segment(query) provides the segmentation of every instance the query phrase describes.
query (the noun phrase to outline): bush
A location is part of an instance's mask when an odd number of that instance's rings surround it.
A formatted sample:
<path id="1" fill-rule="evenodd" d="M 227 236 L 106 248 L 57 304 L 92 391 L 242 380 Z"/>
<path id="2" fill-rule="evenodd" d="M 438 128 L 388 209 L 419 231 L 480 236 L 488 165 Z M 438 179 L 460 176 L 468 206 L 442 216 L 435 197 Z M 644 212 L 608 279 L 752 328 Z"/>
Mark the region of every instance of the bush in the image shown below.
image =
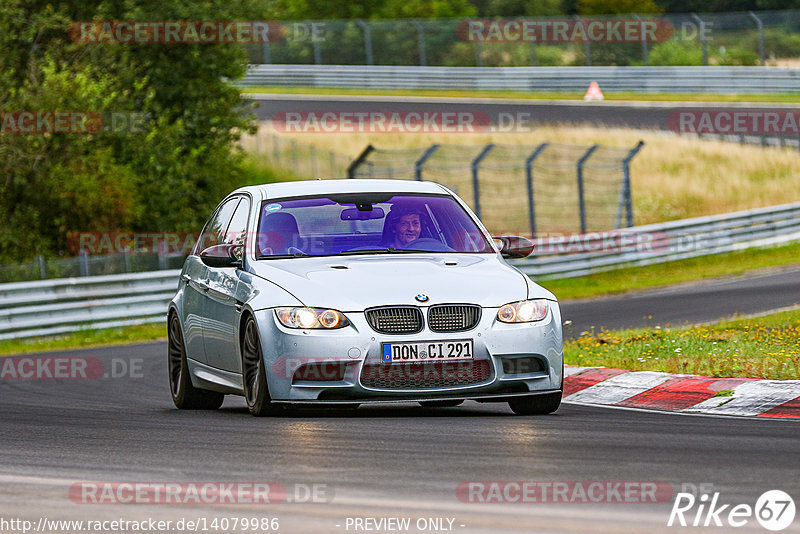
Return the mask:
<path id="1" fill-rule="evenodd" d="M 679 41 L 671 40 L 654 46 L 649 55 L 648 64 L 652 66 L 698 66 L 702 65 L 702 49 L 700 45 L 696 43 L 688 41 Z"/>

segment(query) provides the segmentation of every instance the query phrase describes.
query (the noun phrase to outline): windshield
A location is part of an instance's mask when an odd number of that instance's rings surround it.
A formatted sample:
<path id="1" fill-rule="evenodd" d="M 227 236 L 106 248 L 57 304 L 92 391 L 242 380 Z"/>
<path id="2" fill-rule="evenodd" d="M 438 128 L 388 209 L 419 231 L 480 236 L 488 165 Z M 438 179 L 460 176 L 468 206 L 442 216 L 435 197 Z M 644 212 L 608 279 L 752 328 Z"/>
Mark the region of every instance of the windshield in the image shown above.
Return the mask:
<path id="1" fill-rule="evenodd" d="M 257 258 L 262 259 L 293 257 L 368 254 L 395 254 L 415 252 L 459 253 L 495 253 L 482 232 L 468 214 L 450 195 L 412 195 L 385 193 L 359 193 L 270 200 L 263 202 L 257 237 Z"/>

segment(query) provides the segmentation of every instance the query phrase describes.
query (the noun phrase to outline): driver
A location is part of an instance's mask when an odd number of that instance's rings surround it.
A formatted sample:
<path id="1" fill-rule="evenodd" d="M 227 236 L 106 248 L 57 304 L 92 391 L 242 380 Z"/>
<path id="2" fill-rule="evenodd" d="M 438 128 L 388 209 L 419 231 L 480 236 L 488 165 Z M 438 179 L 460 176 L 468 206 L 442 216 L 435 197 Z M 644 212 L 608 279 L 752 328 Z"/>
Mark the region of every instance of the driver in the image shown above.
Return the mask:
<path id="1" fill-rule="evenodd" d="M 417 208 L 411 207 L 405 208 L 395 209 L 390 212 L 387 223 L 389 242 L 386 246 L 400 249 L 404 248 L 420 237 L 422 224 L 421 217 L 422 212 Z"/>

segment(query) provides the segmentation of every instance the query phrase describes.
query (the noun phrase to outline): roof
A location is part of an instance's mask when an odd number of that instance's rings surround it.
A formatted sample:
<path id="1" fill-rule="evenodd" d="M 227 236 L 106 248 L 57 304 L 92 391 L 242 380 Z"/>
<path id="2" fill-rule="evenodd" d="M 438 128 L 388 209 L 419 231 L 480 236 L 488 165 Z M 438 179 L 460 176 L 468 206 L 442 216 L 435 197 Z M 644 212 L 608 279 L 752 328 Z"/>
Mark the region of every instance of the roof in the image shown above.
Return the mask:
<path id="1" fill-rule="evenodd" d="M 322 194 L 357 193 L 362 192 L 423 193 L 447 193 L 448 191 L 438 184 L 431 182 L 391 179 L 333 179 L 329 180 L 317 180 L 291 181 L 244 187 L 236 192 L 248 192 L 263 199 Z"/>

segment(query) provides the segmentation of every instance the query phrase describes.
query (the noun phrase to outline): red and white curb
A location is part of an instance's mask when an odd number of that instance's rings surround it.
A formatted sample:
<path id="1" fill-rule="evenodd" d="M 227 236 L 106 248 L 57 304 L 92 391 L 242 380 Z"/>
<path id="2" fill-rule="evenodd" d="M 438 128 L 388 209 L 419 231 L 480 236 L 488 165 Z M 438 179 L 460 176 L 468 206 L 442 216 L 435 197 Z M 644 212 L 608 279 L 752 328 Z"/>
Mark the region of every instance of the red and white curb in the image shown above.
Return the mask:
<path id="1" fill-rule="evenodd" d="M 610 405 L 623 407 L 732 416 L 747 416 L 789 418 L 800 418 L 800 380 L 787 380 L 783 381 L 746 378 L 717 378 L 692 375 L 682 375 L 645 371 L 633 372 L 621 369 L 566 366 L 563 401 L 583 404 Z"/>

